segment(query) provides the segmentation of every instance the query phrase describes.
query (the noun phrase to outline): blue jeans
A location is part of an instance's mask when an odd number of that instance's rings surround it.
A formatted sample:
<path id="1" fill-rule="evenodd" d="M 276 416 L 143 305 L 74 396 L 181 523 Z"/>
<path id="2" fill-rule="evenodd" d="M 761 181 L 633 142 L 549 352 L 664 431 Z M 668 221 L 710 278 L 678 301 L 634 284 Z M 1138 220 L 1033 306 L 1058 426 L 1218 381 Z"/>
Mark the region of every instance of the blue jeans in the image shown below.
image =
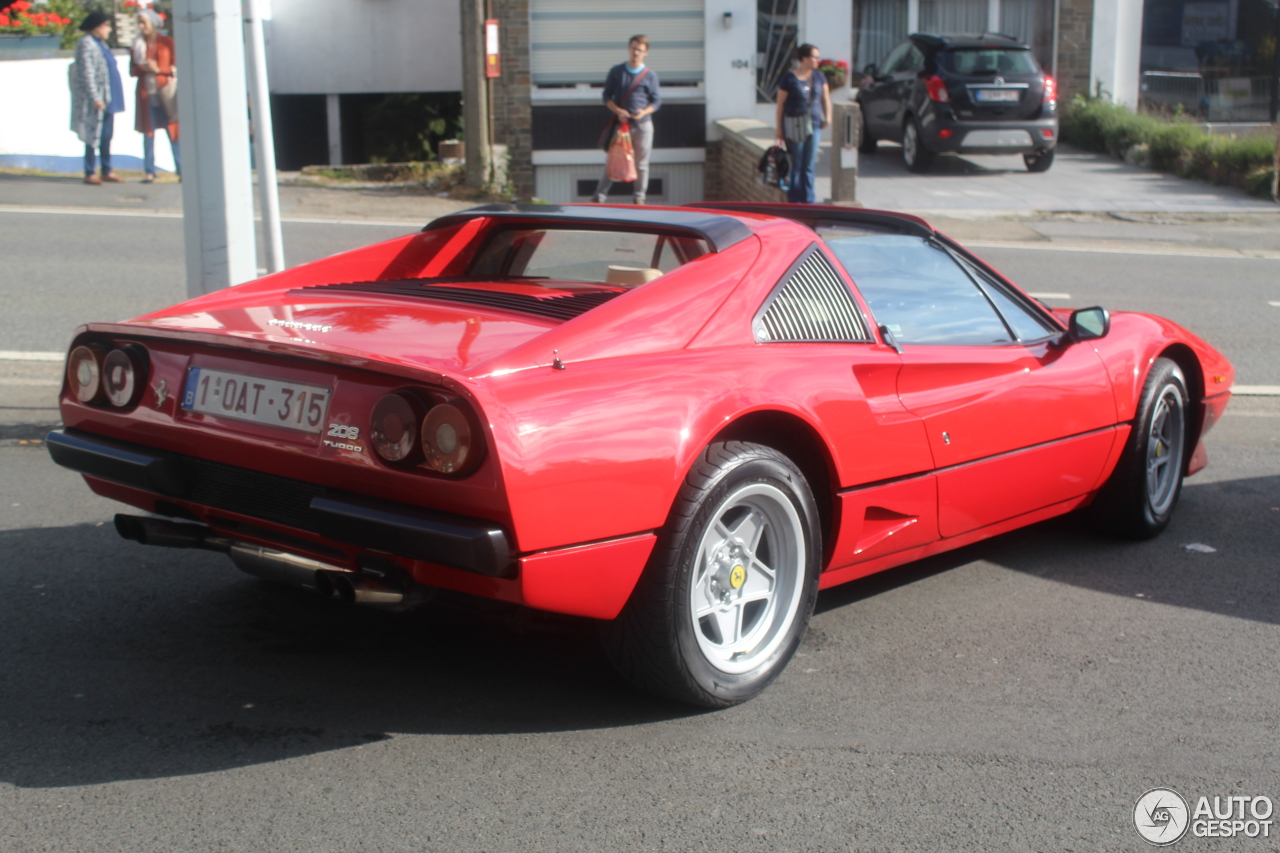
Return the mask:
<path id="1" fill-rule="evenodd" d="M 112 173 L 110 147 L 113 136 L 114 124 L 114 113 L 110 112 L 109 104 L 103 116 L 97 150 L 100 154 L 102 175 L 107 175 Z M 95 170 L 95 146 L 86 143 L 85 148 L 84 167 L 86 176 L 92 176 Z"/>
<path id="2" fill-rule="evenodd" d="M 787 198 L 789 202 L 815 203 L 814 183 L 819 149 L 820 130 L 815 127 L 813 133 L 803 142 L 786 141 L 787 150 L 791 160 L 791 168 Z"/>
<path id="3" fill-rule="evenodd" d="M 155 135 L 158 130 L 163 128 L 170 139 L 176 173 L 181 176 L 181 166 L 179 141 L 173 139 L 168 129 L 168 119 L 167 114 L 162 105 L 151 105 L 148 98 L 150 118 L 153 134 L 144 134 L 144 170 L 147 176 L 152 176 L 156 175 L 155 158 Z"/>

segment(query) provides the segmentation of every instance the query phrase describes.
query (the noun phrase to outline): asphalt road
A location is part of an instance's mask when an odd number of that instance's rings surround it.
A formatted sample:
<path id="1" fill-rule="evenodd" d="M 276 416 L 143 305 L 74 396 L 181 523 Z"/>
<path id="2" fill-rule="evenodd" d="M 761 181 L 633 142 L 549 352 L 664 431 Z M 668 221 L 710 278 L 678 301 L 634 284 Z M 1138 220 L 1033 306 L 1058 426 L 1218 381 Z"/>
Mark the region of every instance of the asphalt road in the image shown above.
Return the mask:
<path id="1" fill-rule="evenodd" d="M 94 496 L 16 427 L 0 438 L 0 851 L 439 851 L 1146 850 L 1130 822 L 1134 801 L 1152 786 L 1172 786 L 1187 796 L 1279 795 L 1280 684 L 1273 664 L 1280 641 L 1280 397 L 1237 398 L 1209 439 L 1210 468 L 1189 480 L 1172 527 L 1151 543 L 1127 543 L 1096 536 L 1077 518 L 1060 519 L 826 592 L 799 657 L 762 697 L 728 712 L 698 713 L 634 692 L 613 674 L 595 646 L 589 622 L 445 598 L 410 616 L 363 611 L 254 581 L 215 554 L 147 548 L 118 539 L 109 524 L 117 505 Z M 0 350 L 61 348 L 75 323 L 158 308 L 182 296 L 176 220 L 9 214 L 1 220 Z M 1149 309 L 1184 321 L 1233 356 L 1243 383 L 1280 384 L 1274 360 L 1278 261 L 1003 248 L 981 252 L 1031 290 L 1071 293 L 1071 303 Z M 401 228 L 300 224 L 286 232 L 291 261 L 404 232 Z M 1275 826 L 1270 841 L 1183 839 L 1185 850 L 1275 850 Z M 0 404 L 49 387 L 3 383 Z"/>

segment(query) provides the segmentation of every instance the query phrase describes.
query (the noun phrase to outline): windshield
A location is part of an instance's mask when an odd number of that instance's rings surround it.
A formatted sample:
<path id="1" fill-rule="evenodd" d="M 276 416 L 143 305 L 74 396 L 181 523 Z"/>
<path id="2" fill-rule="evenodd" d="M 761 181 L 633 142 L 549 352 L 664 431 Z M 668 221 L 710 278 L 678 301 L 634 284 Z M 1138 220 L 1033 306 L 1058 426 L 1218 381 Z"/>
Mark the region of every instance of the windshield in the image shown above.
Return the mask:
<path id="1" fill-rule="evenodd" d="M 493 234 L 471 264 L 468 275 L 473 277 L 534 278 L 632 287 L 648 282 L 708 252 L 706 240 L 658 233 L 615 230 L 562 229 L 539 227 L 502 229 Z"/>
<path id="2" fill-rule="evenodd" d="M 1030 50 L 1020 49 L 976 48 L 974 49 L 958 49 L 942 52 L 939 61 L 944 70 L 958 75 L 971 76 L 1022 75 L 1039 73 L 1039 69 Z"/>

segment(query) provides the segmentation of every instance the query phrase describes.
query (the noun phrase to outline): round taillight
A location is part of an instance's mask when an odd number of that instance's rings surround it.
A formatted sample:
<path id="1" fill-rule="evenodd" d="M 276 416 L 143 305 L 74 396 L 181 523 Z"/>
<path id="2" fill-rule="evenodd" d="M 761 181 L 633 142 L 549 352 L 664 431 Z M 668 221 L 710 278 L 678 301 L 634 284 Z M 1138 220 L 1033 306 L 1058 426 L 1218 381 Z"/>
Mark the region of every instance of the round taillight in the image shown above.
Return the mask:
<path id="1" fill-rule="evenodd" d="M 382 397 L 374 407 L 371 418 L 370 436 L 375 452 L 386 461 L 399 463 L 409 460 L 417 454 L 420 410 L 413 400 L 403 394 L 391 393 Z"/>
<path id="2" fill-rule="evenodd" d="M 68 357 L 67 368 L 67 376 L 70 389 L 77 399 L 84 403 L 91 403 L 101 398 L 102 388 L 102 348 L 82 345 L 74 348 Z"/>
<path id="3" fill-rule="evenodd" d="M 464 412 L 454 404 L 444 403 L 432 408 L 423 422 L 421 433 L 423 449 L 428 466 L 441 473 L 452 474 L 463 473 L 473 467 L 478 458 L 474 445 L 472 428 Z"/>
<path id="4" fill-rule="evenodd" d="M 115 407 L 124 408 L 135 404 L 140 396 L 145 370 L 145 360 L 136 347 L 131 346 L 110 351 L 102 362 L 102 382 L 104 391 L 109 402 Z"/>

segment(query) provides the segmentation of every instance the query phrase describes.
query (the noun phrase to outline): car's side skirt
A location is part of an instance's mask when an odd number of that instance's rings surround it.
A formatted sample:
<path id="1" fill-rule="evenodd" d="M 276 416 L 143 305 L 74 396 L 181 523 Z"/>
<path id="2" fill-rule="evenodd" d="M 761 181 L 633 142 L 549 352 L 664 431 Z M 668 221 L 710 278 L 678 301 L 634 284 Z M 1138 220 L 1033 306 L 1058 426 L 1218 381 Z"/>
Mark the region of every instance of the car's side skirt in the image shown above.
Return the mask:
<path id="1" fill-rule="evenodd" d="M 1093 492 L 956 536 L 937 540 L 929 544 L 826 572 L 820 577 L 820 588 L 825 589 L 914 561 L 958 548 L 1054 517 L 1065 514 L 1090 502 Z"/>

